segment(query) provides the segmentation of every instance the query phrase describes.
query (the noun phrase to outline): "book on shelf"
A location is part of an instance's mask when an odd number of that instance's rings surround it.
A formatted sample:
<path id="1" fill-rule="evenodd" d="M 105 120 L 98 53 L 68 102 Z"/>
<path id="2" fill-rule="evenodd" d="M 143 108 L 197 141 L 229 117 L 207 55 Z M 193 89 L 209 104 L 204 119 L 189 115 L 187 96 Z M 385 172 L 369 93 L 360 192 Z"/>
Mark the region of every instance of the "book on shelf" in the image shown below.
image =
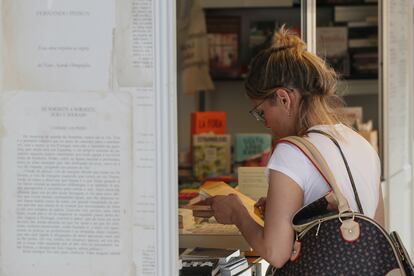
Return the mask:
<path id="1" fill-rule="evenodd" d="M 378 60 L 378 52 L 375 52 L 371 51 L 369 52 L 365 52 L 355 53 L 353 54 L 353 58 L 356 60 L 360 60 L 364 62 L 377 62 Z"/>
<path id="2" fill-rule="evenodd" d="M 224 265 L 228 264 L 231 259 L 235 257 L 239 257 L 240 255 L 240 250 L 238 249 L 230 249 L 214 248 L 210 248 L 196 247 L 194 248 L 188 248 L 180 255 L 180 259 L 187 260 L 197 260 L 210 259 L 215 258 L 213 259 L 218 259 L 218 264 L 220 265 Z"/>
<path id="3" fill-rule="evenodd" d="M 316 30 L 316 47 L 318 56 L 323 58 L 339 73 L 344 76 L 348 76 L 350 73 L 350 64 L 348 50 L 348 27 L 318 27 Z"/>
<path id="4" fill-rule="evenodd" d="M 349 28 L 356 28 L 373 27 L 377 27 L 378 25 L 378 23 L 377 22 L 369 21 L 350 21 L 346 23 Z"/>
<path id="5" fill-rule="evenodd" d="M 218 111 L 210 111 L 206 112 L 195 112 L 191 113 L 191 135 L 200 134 L 212 133 L 215 134 L 225 134 L 226 128 L 226 112 Z"/>
<path id="6" fill-rule="evenodd" d="M 227 184 L 223 182 L 216 182 L 208 181 L 201 185 L 199 193 L 201 197 L 205 199 L 209 197 L 220 195 L 226 195 L 235 194 L 238 196 L 252 218 L 255 222 L 264 227 L 264 221 L 261 215 L 259 210 L 254 206 L 256 201 L 232 187 Z"/>
<path id="7" fill-rule="evenodd" d="M 370 52 L 353 53 L 352 56 L 352 62 L 351 66 L 352 70 L 353 73 L 359 75 L 369 75 L 376 76 L 378 73 L 379 68 L 378 59 L 378 54 L 377 52 L 369 51 Z"/>
<path id="8" fill-rule="evenodd" d="M 335 6 L 334 9 L 334 18 L 335 22 L 339 22 L 360 21 L 374 21 L 377 16 L 378 12 L 378 10 L 377 6 L 371 5 L 373 6 Z"/>
<path id="9" fill-rule="evenodd" d="M 378 47 L 378 38 L 374 37 L 376 38 L 368 38 L 350 39 L 348 40 L 348 44 L 349 48 L 354 48 L 373 47 Z"/>
<path id="10" fill-rule="evenodd" d="M 224 78 L 239 78 L 241 73 L 239 56 L 240 22 L 241 21 L 240 17 L 234 16 L 207 16 L 206 20 L 207 26 L 208 49 L 209 55 L 209 59 L 210 73 L 212 77 L 217 79 Z"/>
<path id="11" fill-rule="evenodd" d="M 271 153 L 271 147 L 272 139 L 270 134 L 262 133 L 249 133 L 247 134 L 235 134 L 234 143 L 234 151 L 233 155 L 235 167 L 244 166 L 266 166 Z"/>
<path id="12" fill-rule="evenodd" d="M 198 134 L 200 135 L 193 135 L 192 153 L 193 155 L 193 175 L 198 179 L 203 179 L 207 177 L 230 174 L 231 170 L 231 139 L 229 135 Z"/>

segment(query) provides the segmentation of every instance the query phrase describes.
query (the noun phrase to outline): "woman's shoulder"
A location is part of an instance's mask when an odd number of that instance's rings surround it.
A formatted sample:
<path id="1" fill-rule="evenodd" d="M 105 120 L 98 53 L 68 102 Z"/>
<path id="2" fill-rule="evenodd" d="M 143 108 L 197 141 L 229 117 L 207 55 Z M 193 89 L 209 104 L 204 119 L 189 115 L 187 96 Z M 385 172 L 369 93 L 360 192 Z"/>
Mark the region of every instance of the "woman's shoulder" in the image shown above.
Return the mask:
<path id="1" fill-rule="evenodd" d="M 312 130 L 316 130 L 325 132 L 332 136 L 337 140 L 340 145 L 355 144 L 362 144 L 367 146 L 370 145 L 369 142 L 353 129 L 343 124 L 339 123 L 340 124 L 328 125 L 317 125 L 312 127 L 307 131 L 310 131 L 309 135 L 311 139 L 323 137 L 323 140 L 330 141 L 327 138 L 320 134 L 316 133 L 311 133 Z"/>
<path id="2" fill-rule="evenodd" d="M 357 132 L 351 128 L 343 124 L 338 124 L 334 125 L 321 125 L 315 126 L 310 129 L 321 130 L 328 133 L 334 137 L 338 142 L 345 154 L 350 157 L 355 156 L 358 158 L 367 159 L 365 160 L 375 161 L 375 163 L 379 163 L 379 157 L 377 152 L 371 144 L 362 136 Z M 321 147 L 335 148 L 334 144 L 330 140 L 330 139 L 320 134 L 316 133 L 311 133 L 308 138 L 318 146 Z"/>
<path id="3" fill-rule="evenodd" d="M 299 148 L 292 144 L 282 140 L 277 143 L 268 163 L 268 167 L 272 168 L 272 166 L 295 167 L 299 165 L 308 165 L 311 163 L 308 159 Z"/>

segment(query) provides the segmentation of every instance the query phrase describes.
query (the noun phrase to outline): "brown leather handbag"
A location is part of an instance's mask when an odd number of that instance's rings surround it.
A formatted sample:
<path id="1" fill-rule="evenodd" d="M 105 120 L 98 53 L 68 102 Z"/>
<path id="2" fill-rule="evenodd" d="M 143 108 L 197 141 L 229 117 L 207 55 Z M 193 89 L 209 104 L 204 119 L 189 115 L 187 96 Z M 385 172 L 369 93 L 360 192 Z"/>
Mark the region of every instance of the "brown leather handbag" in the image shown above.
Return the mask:
<path id="1" fill-rule="evenodd" d="M 337 141 L 329 134 L 315 130 L 315 132 L 328 136 L 337 146 L 345 164 L 359 209 L 359 213 L 351 210 L 347 201 L 336 184 L 335 179 L 325 160 L 315 146 L 306 139 L 299 137 L 289 137 L 282 139 L 279 143 L 288 143 L 297 147 L 306 155 L 330 186 L 332 190 L 323 197 L 300 209 L 293 217 L 292 224 L 296 238 L 294 242 L 291 258 L 283 267 L 278 269 L 271 267 L 267 270 L 267 275 L 410 275 L 414 275 L 414 271 L 408 255 L 405 251 L 401 242 L 395 242 L 394 234 L 390 235 L 377 223 L 372 219 L 364 215 L 363 211 L 353 179 L 345 157 Z"/>

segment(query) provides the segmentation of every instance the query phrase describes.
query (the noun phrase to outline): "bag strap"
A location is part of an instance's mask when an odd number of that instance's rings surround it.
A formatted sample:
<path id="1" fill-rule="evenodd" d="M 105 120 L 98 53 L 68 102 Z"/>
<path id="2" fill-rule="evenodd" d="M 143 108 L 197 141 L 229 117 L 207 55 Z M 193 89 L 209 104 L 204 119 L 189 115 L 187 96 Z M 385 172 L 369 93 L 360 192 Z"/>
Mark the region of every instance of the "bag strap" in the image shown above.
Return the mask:
<path id="1" fill-rule="evenodd" d="M 335 138 L 331 135 L 323 131 L 317 130 L 310 130 L 306 133 L 318 133 L 323 135 L 329 138 L 336 146 L 338 148 L 341 155 L 347 171 L 356 201 L 359 211 L 361 214 L 365 214 L 364 213 L 356 187 L 352 174 L 345 156 L 339 144 Z"/>
<path id="2" fill-rule="evenodd" d="M 346 212 L 351 210 L 348 203 L 346 199 L 341 192 L 331 171 L 327 163 L 321 154 L 317 149 L 311 142 L 304 138 L 296 136 L 290 136 L 282 139 L 277 142 L 280 143 L 288 143 L 293 145 L 300 149 L 311 162 L 320 173 L 327 183 L 331 188 L 338 202 L 338 209 L 340 213 Z"/>

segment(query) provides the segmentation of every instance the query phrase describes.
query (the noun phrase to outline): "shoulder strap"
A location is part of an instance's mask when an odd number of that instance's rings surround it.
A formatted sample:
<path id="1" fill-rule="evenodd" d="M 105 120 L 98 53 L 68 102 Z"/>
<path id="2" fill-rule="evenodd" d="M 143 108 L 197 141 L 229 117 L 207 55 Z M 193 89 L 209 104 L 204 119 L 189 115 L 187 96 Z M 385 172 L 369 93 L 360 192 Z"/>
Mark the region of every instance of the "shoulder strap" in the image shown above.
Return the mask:
<path id="1" fill-rule="evenodd" d="M 344 162 L 350 181 L 354 194 L 357 205 L 360 213 L 364 215 L 364 212 L 359 197 L 354 180 L 352 174 L 345 156 L 339 144 L 335 138 L 331 135 L 323 131 L 317 130 L 310 130 L 306 133 L 318 133 L 323 135 L 329 138 L 336 146 L 338 148 Z"/>
<path id="2" fill-rule="evenodd" d="M 311 142 L 304 138 L 296 136 L 291 136 L 282 139 L 277 142 L 280 143 L 288 143 L 293 145 L 300 149 L 311 162 L 320 173 L 327 183 L 331 188 L 338 202 L 338 208 L 339 212 L 351 211 L 351 210 L 347 201 L 340 190 L 332 173 L 328 165 L 325 160 L 321 154 L 317 149 Z"/>

